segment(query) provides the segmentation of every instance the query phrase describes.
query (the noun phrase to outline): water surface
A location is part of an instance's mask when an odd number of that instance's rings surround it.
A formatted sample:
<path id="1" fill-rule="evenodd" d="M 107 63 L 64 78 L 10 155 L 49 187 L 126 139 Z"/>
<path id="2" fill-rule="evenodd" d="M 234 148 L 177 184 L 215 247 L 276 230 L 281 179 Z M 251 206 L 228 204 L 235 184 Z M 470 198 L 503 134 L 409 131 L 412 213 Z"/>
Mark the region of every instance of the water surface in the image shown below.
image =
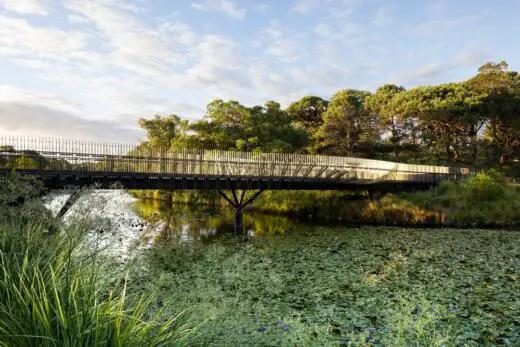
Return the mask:
<path id="1" fill-rule="evenodd" d="M 135 206 L 137 213 L 149 223 L 150 227 L 144 237 L 146 241 L 150 244 L 160 241 L 165 242 L 175 242 L 198 241 L 205 243 L 224 238 L 235 236 L 234 229 L 234 210 L 230 208 L 220 209 L 211 208 L 206 206 L 172 205 L 166 201 L 150 200 L 137 200 Z M 310 221 L 297 220 L 289 217 L 262 213 L 245 210 L 243 215 L 244 235 L 256 237 L 280 235 L 292 232 L 314 229 L 315 225 Z"/>

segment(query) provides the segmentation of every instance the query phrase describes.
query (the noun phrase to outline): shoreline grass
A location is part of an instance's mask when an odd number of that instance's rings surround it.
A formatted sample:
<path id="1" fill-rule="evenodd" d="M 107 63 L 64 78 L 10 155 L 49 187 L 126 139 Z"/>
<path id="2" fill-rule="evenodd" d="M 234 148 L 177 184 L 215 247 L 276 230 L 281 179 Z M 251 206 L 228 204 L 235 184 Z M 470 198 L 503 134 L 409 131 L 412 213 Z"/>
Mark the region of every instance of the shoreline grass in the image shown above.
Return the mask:
<path id="1" fill-rule="evenodd" d="M 88 213 L 80 213 L 66 223 L 54 220 L 43 207 L 43 203 L 32 183 L 18 177 L 0 178 L 0 293 L 0 346 L 170 346 L 189 345 L 194 337 L 193 322 L 188 321 L 189 316 L 181 311 L 165 315 L 162 310 L 152 313 L 153 292 L 128 295 L 128 278 L 111 267 L 110 259 L 101 254 L 91 236 L 86 243 L 86 238 L 96 221 L 89 218 Z"/>

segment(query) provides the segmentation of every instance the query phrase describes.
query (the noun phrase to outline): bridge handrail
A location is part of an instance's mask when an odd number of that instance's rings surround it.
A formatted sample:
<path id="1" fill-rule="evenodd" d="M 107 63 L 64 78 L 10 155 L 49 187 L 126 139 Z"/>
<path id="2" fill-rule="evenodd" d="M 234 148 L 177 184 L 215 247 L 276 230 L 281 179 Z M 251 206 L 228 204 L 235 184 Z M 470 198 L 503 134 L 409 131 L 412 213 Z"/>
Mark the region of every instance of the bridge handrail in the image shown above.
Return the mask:
<path id="1" fill-rule="evenodd" d="M 115 172 L 210 176 L 219 175 L 223 177 L 282 177 L 298 179 L 307 178 L 340 182 L 356 180 L 365 181 L 415 181 L 437 183 L 445 179 L 456 180 L 472 171 L 467 168 L 440 166 L 417 165 L 351 157 L 281 153 L 268 153 L 179 148 L 164 150 L 147 148 L 144 144 L 123 144 L 103 142 L 41 138 L 32 138 L 0 135 L 0 168 L 31 169 L 31 165 L 43 171 L 72 172 Z M 29 162 L 23 160 L 17 163 L 19 157 L 34 159 Z"/>

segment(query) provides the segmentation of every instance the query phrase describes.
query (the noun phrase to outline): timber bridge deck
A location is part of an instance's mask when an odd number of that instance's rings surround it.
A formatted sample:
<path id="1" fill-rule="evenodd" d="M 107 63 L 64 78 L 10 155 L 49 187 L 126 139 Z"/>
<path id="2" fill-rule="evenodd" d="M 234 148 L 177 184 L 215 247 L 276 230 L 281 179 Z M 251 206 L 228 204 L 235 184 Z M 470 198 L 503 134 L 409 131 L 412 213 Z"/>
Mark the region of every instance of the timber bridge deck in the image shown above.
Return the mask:
<path id="1" fill-rule="evenodd" d="M 345 190 L 394 191 L 427 188 L 446 180 L 457 180 L 472 171 L 467 168 L 407 164 L 349 157 L 297 154 L 242 152 L 196 149 L 149 150 L 143 145 L 133 145 L 75 140 L 31 138 L 11 136 L 0 136 L 0 176 L 14 170 L 22 174 L 40 177 L 47 187 L 56 189 L 71 186 L 88 186 L 96 184 L 102 189 L 121 187 L 132 189 L 157 189 L 180 190 L 192 189 L 245 190 Z"/>

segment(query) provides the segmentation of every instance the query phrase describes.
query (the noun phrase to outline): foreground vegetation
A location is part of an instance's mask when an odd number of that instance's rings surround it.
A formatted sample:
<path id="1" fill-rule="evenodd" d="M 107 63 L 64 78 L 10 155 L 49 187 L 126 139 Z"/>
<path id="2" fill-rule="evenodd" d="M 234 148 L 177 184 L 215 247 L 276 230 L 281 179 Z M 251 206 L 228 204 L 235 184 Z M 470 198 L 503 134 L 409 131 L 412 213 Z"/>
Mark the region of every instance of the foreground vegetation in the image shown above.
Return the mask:
<path id="1" fill-rule="evenodd" d="M 0 346 L 143 346 L 184 345 L 189 343 L 193 334 L 186 322 L 186 316 L 177 312 L 165 316 L 161 311 L 153 313 L 151 309 L 152 292 L 127 295 L 128 279 L 120 275 L 121 269 L 110 268 L 111 261 L 100 253 L 97 240 L 90 231 L 103 222 L 91 216 L 92 206 L 87 206 L 67 224 L 55 221 L 43 205 L 40 194 L 41 190 L 34 187 L 35 183 L 15 178 L 0 179 Z"/>
<path id="2" fill-rule="evenodd" d="M 520 284 L 518 276 L 520 253 L 520 234 L 516 232 L 444 229 L 439 231 L 389 228 L 334 228 L 314 227 L 250 239 L 225 238 L 213 243 L 177 243 L 164 236 L 138 257 L 126 276 L 118 276 L 110 261 L 97 247 L 97 239 L 90 230 L 101 221 L 93 218 L 89 205 L 67 224 L 54 220 L 41 203 L 39 190 L 23 181 L 10 179 L 0 181 L 0 203 L 3 212 L 0 216 L 0 346 L 67 346 L 242 345 L 288 346 L 293 345 L 393 346 L 414 345 L 520 345 Z M 189 316 L 178 307 L 189 307 Z M 203 327 L 191 329 L 208 319 Z"/>
<path id="3" fill-rule="evenodd" d="M 240 239 L 226 239 L 210 244 L 195 243 L 175 244 L 168 241 L 157 244 L 143 259 L 149 270 L 134 277 L 134 290 L 150 290 L 160 288 L 158 305 L 169 306 L 163 300 L 172 300 L 171 305 L 188 304 L 201 315 L 210 313 L 214 316 L 201 337 L 203 344 L 221 346 L 324 346 L 383 346 L 520 345 L 520 282 L 518 276 L 520 253 L 520 234 L 516 232 L 447 229 L 439 230 L 421 230 L 367 227 L 350 229 L 319 227 L 305 231 L 296 231 L 280 236 L 260 237 L 244 242 Z"/>

